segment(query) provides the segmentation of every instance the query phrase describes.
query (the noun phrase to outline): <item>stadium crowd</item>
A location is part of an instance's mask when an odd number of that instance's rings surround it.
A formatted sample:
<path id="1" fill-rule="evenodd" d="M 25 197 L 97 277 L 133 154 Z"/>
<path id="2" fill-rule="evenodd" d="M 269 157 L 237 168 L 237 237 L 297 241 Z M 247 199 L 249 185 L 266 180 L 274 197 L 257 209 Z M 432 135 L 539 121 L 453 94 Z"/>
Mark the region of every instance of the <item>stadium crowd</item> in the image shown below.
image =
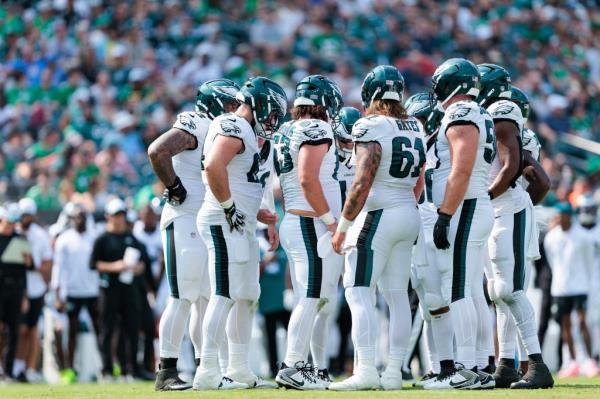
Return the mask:
<path id="1" fill-rule="evenodd" d="M 102 281 L 95 272 L 80 280 L 61 281 L 59 270 L 60 236 L 72 222 L 71 234 L 88 243 L 104 232 L 104 217 L 111 227 L 117 214 L 127 217 L 133 237 L 144 245 L 133 264 L 144 259 L 132 284 L 138 299 L 133 316 L 122 314 L 119 342 L 130 342 L 117 347 L 121 374 L 153 379 L 155 329 L 166 295 L 157 222 L 163 186 L 157 181 L 147 159 L 147 146 L 170 127 L 180 110 L 193 110 L 197 86 L 210 79 L 226 77 L 240 83 L 253 75 L 267 75 L 281 84 L 291 99 L 296 81 L 311 73 L 326 73 L 339 84 L 346 104 L 360 106 L 360 82 L 366 71 L 378 64 L 396 64 L 406 80 L 406 95 L 428 89 L 430 76 L 443 59 L 453 56 L 505 65 L 529 97 L 533 111 L 528 124 L 541 135 L 543 167 L 551 178 L 553 190 L 546 204 L 567 200 L 576 208 L 579 195 L 589 193 L 599 200 L 597 162 L 589 156 L 583 164 L 571 164 L 560 139 L 567 133 L 598 142 L 600 138 L 600 10 L 595 1 L 384 1 L 286 0 L 278 2 L 236 1 L 83 1 L 39 0 L 0 3 L 0 203 L 30 198 L 17 208 L 8 205 L 0 218 L 13 224 L 20 220 L 22 232 L 28 232 L 22 216 L 39 213 L 39 225 L 46 227 L 48 246 L 33 263 L 41 270 L 40 290 L 34 293 L 28 279 L 28 303 L 22 310 L 35 320 L 26 319 L 17 339 L 31 342 L 29 352 L 16 346 L 16 333 L 5 326 L 9 336 L 3 346 L 15 345 L 16 362 L 4 362 L 4 375 L 31 381 L 39 381 L 39 351 L 41 331 L 35 329 L 43 304 L 42 297 L 50 308 L 67 313 L 68 349 L 59 366 L 69 369 L 74 366 L 76 331 L 80 328 L 99 330 L 116 322 L 107 312 L 98 315 L 95 301 L 68 301 L 70 294 L 46 289 L 68 286 L 76 291 L 75 299 L 97 298 Z M 263 261 L 262 291 L 270 293 L 260 301 L 268 332 L 270 353 L 274 351 L 275 324 L 290 317 L 284 305 L 285 259 L 282 253 Z M 112 375 L 111 334 L 101 342 L 105 375 Z M 137 338 L 143 337 L 144 361 L 137 361 Z M 81 324 L 77 317 L 82 307 L 87 307 L 89 318 Z M 342 372 L 346 354 L 340 351 L 337 368 Z M 338 319 L 340 326 L 349 321 L 343 308 Z M 271 373 L 275 373 L 274 356 L 270 356 Z M 116 202 L 115 197 L 127 198 L 127 204 Z M 91 280 L 90 286 L 78 286 Z"/>

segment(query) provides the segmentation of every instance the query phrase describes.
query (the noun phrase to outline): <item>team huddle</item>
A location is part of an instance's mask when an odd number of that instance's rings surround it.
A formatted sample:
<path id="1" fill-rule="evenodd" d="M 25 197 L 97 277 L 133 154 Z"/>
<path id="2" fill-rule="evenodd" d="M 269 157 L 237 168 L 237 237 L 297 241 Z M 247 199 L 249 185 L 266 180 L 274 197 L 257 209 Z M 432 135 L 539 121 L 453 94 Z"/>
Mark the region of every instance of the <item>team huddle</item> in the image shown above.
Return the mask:
<path id="1" fill-rule="evenodd" d="M 198 90 L 196 111 L 179 114 L 172 128 L 149 146 L 149 158 L 158 177 L 165 185 L 165 205 L 161 219 L 166 269 L 171 295 L 159 326 L 160 364 L 155 383 L 156 390 L 273 388 L 282 387 L 303 390 L 396 390 L 402 388 L 402 368 L 412 331 L 408 292 L 410 282 L 419 297 L 430 370 L 418 384 L 425 389 L 551 388 L 554 381 L 542 358 L 532 307 L 525 294 L 529 262 L 539 257 L 537 228 L 533 208 L 548 192 L 548 179 L 538 163 L 539 147 L 535 134 L 524 127 L 530 107 L 526 96 L 513 85 L 506 69 L 492 64 L 475 65 L 466 59 L 454 58 L 442 63 L 433 74 L 431 93 L 416 93 L 403 104 L 404 78 L 395 66 L 377 66 L 366 75 L 361 90 L 363 112 L 344 105 L 340 89 L 330 78 L 311 74 L 297 84 L 290 121 L 284 123 L 288 102 L 283 88 L 265 77 L 250 78 L 241 88 L 225 78 L 206 82 Z M 295 301 L 288 328 L 287 349 L 274 383 L 261 379 L 250 370 L 248 357 L 253 318 L 260 293 L 257 223 L 265 224 L 272 251 L 280 244 L 288 257 Z M 327 369 L 326 346 L 341 277 L 352 316 L 352 337 L 355 353 L 353 376 L 333 383 Z M 388 363 L 381 376 L 375 365 L 378 324 L 375 309 L 376 286 L 387 302 L 390 314 Z M 178 378 L 177 360 L 188 318 L 197 367 L 192 385 Z M 484 291 L 484 273 L 487 280 L 487 292 L 496 307 L 500 359 L 495 360 L 493 324 Z M 275 175 L 282 189 L 285 213 L 277 229 L 273 190 Z M 515 364 L 517 349 L 522 363 L 518 369 Z"/>

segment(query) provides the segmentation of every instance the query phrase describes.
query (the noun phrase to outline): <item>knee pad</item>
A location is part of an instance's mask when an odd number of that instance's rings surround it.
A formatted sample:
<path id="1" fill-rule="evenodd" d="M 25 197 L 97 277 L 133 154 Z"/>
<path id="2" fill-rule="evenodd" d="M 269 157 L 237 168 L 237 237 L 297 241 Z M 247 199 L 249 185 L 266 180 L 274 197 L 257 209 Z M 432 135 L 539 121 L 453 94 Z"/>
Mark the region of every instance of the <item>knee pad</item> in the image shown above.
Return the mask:
<path id="1" fill-rule="evenodd" d="M 499 279 L 495 279 L 493 283 L 495 295 L 496 299 L 504 300 L 502 301 L 509 303 L 513 301 L 513 296 L 512 298 L 513 290 L 512 283 L 507 282 Z"/>

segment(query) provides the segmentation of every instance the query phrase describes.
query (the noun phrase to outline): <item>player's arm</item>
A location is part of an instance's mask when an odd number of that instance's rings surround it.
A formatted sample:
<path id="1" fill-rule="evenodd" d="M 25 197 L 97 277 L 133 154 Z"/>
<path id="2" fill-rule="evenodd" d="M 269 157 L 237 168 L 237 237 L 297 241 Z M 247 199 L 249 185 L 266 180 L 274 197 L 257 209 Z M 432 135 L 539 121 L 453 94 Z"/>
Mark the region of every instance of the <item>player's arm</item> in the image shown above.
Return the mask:
<path id="1" fill-rule="evenodd" d="M 507 120 L 500 120 L 494 122 L 494 129 L 496 134 L 497 152 L 500 162 L 501 168 L 498 174 L 490 186 L 488 191 L 492 199 L 499 196 L 509 189 L 514 182 L 520 171 L 521 161 L 521 153 L 520 144 L 518 138 L 519 134 L 519 130 L 517 126 L 514 122 Z"/>
<path id="2" fill-rule="evenodd" d="M 157 138 L 148 148 L 148 154 L 151 165 L 157 176 L 166 188 L 165 195 L 168 201 L 174 205 L 178 205 L 184 201 L 187 193 L 180 180 L 173 168 L 172 161 L 172 157 L 184 151 L 196 149 L 198 145 L 197 140 L 195 136 L 183 130 L 176 128 L 172 128 Z"/>
<path id="3" fill-rule="evenodd" d="M 211 191 L 224 209 L 225 215 L 231 231 L 235 230 L 242 231 L 245 224 L 244 220 L 245 216 L 238 211 L 231 195 L 228 177 L 227 166 L 235 156 L 243 151 L 244 147 L 242 139 L 230 136 L 217 135 L 214 141 L 210 152 L 206 155 L 205 164 L 205 175 Z"/>
<path id="4" fill-rule="evenodd" d="M 335 252 L 342 254 L 343 247 L 347 231 L 352 223 L 364 206 L 381 161 L 381 145 L 375 141 L 367 141 L 365 142 L 355 142 L 356 171 L 344 205 L 343 206 L 342 217 L 332 240 L 332 246 Z"/>
<path id="5" fill-rule="evenodd" d="M 420 172 L 419 177 L 413 190 L 415 197 L 415 198 L 418 202 L 420 198 L 423 193 L 425 185 L 424 177 L 425 171 L 425 167 L 422 167 Z"/>
<path id="6" fill-rule="evenodd" d="M 452 167 L 448 178 L 443 200 L 442 204 L 438 210 L 438 218 L 434 227 L 433 237 L 435 245 L 439 249 L 448 249 L 450 246 L 448 239 L 450 220 L 463 200 L 466 192 L 474 165 L 477 152 L 478 136 L 478 131 L 477 127 L 471 124 L 462 124 L 458 125 L 453 125 L 448 128 L 446 134 L 449 144 L 451 163 Z"/>
<path id="7" fill-rule="evenodd" d="M 550 180 L 544 169 L 542 167 L 533 157 L 529 151 L 524 151 L 524 163 L 525 167 L 523 171 L 523 176 L 529 183 L 527 190 L 533 204 L 537 205 L 543 200 L 550 189 Z"/>
<path id="8" fill-rule="evenodd" d="M 323 191 L 320 180 L 320 171 L 323 160 L 329 149 L 331 142 L 326 142 L 314 144 L 308 142 L 301 145 L 298 155 L 298 177 L 301 188 L 308 203 L 319 217 L 326 215 L 331 212 Z M 329 222 L 323 221 L 329 226 L 335 224 L 335 220 Z"/>

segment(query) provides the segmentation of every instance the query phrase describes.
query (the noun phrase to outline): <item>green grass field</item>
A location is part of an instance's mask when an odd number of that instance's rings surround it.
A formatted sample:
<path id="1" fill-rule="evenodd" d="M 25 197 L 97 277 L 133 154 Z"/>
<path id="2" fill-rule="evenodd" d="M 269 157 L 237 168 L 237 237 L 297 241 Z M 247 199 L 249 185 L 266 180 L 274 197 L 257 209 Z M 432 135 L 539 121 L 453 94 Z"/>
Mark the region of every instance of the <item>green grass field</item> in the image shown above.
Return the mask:
<path id="1" fill-rule="evenodd" d="M 493 398 L 512 398 L 516 399 L 529 398 L 552 399 L 557 398 L 600 399 L 600 377 L 592 379 L 580 378 L 562 380 L 551 390 L 519 391 L 502 390 L 484 391 L 453 391 L 435 392 L 409 388 L 399 392 L 353 392 L 349 393 L 327 392 L 304 392 L 284 390 L 258 390 L 199 392 L 190 391 L 184 392 L 160 393 L 154 392 L 152 383 L 112 384 L 103 385 L 93 384 L 84 384 L 64 386 L 30 385 L 13 384 L 0 387 L 0 399 L 59 398 L 79 398 L 83 399 L 102 398 L 121 398 L 125 399 L 148 398 L 170 398 L 174 399 L 199 398 L 247 399 L 296 398 L 308 399 L 319 398 L 367 398 L 372 399 L 379 398 L 404 397 L 412 399 L 421 398 L 446 398 L 477 399 L 486 397 Z"/>

